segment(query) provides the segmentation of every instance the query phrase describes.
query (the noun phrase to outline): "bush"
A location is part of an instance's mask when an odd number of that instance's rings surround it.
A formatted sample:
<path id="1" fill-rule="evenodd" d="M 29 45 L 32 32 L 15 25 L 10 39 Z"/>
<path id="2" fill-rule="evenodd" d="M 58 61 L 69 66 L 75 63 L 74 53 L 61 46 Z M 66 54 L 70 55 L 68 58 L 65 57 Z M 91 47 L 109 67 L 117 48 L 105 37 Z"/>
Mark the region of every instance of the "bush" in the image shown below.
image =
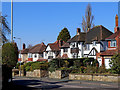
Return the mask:
<path id="1" fill-rule="evenodd" d="M 120 74 L 120 54 L 115 54 L 117 55 L 114 55 L 110 61 L 109 66 L 110 64 L 111 70 L 110 71 L 111 73 Z"/>
<path id="2" fill-rule="evenodd" d="M 3 65 L 7 65 L 8 67 L 12 67 L 12 68 L 16 66 L 18 58 L 18 48 L 16 43 L 5 43 L 4 45 L 3 43 L 2 50 L 2 63 Z"/>
<path id="3" fill-rule="evenodd" d="M 105 66 L 100 66 L 98 70 L 98 73 L 105 73 L 106 71 Z"/>
<path id="4" fill-rule="evenodd" d="M 32 71 L 36 69 L 47 70 L 48 68 L 48 63 L 46 62 L 29 62 L 25 64 L 24 65 L 25 71 Z"/>

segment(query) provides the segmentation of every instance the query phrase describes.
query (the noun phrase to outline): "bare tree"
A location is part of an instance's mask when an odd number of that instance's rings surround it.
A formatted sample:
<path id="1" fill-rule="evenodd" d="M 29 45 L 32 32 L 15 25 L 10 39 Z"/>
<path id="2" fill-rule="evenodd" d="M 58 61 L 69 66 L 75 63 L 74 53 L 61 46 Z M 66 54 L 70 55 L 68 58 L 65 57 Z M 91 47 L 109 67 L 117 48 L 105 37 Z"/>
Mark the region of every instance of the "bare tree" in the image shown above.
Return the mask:
<path id="1" fill-rule="evenodd" d="M 89 29 L 93 27 L 94 27 L 94 22 L 93 24 L 94 15 L 93 17 L 92 12 L 91 5 L 89 3 L 86 9 L 85 16 L 85 18 L 83 15 L 82 20 L 82 28 L 84 32 L 87 32 L 89 27 Z"/>
<path id="2" fill-rule="evenodd" d="M 0 16 L 0 23 L 2 23 L 2 28 L 1 27 L 0 29 L 3 29 L 2 30 L 1 34 L 3 43 L 8 41 L 7 36 L 6 38 L 6 34 L 10 34 L 10 30 L 11 31 L 8 25 L 8 23 L 6 19 L 7 15 L 5 16 Z"/>

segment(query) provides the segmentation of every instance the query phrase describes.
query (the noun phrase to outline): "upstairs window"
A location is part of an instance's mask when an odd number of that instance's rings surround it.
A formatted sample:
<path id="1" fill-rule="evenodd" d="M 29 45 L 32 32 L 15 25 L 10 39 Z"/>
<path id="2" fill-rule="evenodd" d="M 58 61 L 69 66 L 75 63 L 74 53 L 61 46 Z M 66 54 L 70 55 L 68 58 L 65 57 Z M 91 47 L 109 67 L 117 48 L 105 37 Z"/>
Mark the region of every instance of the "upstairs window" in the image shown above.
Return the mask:
<path id="1" fill-rule="evenodd" d="M 93 41 L 93 46 L 96 46 L 96 41 Z"/>
<path id="2" fill-rule="evenodd" d="M 37 56 L 35 53 L 34 57 L 36 58 Z"/>
<path id="3" fill-rule="evenodd" d="M 68 52 L 68 49 L 66 48 L 65 47 L 63 51 L 65 52 Z"/>
<path id="4" fill-rule="evenodd" d="M 85 45 L 85 50 L 90 50 L 90 45 L 88 44 Z"/>
<path id="5" fill-rule="evenodd" d="M 112 42 L 111 40 L 110 46 L 112 47 L 116 47 L 116 41 L 114 39 Z"/>

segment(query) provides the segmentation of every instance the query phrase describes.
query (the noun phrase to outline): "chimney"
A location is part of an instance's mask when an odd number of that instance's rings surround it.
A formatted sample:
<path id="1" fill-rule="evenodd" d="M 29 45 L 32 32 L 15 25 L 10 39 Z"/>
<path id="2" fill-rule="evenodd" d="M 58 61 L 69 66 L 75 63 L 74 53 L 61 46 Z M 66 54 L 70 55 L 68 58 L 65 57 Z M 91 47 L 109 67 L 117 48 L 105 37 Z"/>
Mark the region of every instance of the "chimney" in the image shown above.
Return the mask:
<path id="1" fill-rule="evenodd" d="M 115 20 L 115 27 L 118 27 L 118 15 L 116 13 Z"/>
<path id="2" fill-rule="evenodd" d="M 41 44 L 42 45 L 44 45 L 43 41 Z"/>
<path id="3" fill-rule="evenodd" d="M 114 33 L 118 31 L 119 30 L 118 23 L 118 15 L 116 13 L 115 20 L 115 24 Z"/>
<path id="4" fill-rule="evenodd" d="M 60 38 L 59 42 L 59 46 L 60 48 L 63 44 L 63 42 Z"/>
<path id="5" fill-rule="evenodd" d="M 25 49 L 25 43 L 23 43 L 23 49 Z"/>
<path id="6" fill-rule="evenodd" d="M 80 31 L 81 32 L 80 28 L 77 28 L 77 35 L 80 35 Z"/>

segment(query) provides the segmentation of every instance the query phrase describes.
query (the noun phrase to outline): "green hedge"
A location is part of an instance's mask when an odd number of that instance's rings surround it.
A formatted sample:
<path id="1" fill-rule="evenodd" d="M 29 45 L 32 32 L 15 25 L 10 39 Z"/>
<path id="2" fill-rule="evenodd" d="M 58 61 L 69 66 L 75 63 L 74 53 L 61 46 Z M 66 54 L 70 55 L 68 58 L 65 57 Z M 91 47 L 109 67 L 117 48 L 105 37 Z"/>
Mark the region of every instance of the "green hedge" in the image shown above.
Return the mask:
<path id="1" fill-rule="evenodd" d="M 65 69 L 64 70 L 68 68 L 72 69 L 76 71 L 78 71 L 76 70 L 82 66 L 82 67 L 86 66 L 85 67 L 88 65 L 92 66 L 96 66 L 97 62 L 98 64 L 97 60 L 96 60 L 92 58 L 77 58 L 75 59 L 52 59 L 49 63 L 49 69 L 47 69 L 51 72 L 60 69 L 58 70 L 63 69 L 61 70 Z M 81 69 L 81 72 L 83 72 L 83 69 Z"/>
<path id="2" fill-rule="evenodd" d="M 29 62 L 25 64 L 21 65 L 21 69 L 23 70 L 24 69 L 26 71 L 32 71 L 36 69 L 47 70 L 48 68 L 48 63 L 46 62 L 40 62 L 36 61 L 38 62 Z M 20 68 L 19 64 L 20 66 L 19 62 L 16 67 L 17 68 L 19 68 L 20 70 Z"/>

